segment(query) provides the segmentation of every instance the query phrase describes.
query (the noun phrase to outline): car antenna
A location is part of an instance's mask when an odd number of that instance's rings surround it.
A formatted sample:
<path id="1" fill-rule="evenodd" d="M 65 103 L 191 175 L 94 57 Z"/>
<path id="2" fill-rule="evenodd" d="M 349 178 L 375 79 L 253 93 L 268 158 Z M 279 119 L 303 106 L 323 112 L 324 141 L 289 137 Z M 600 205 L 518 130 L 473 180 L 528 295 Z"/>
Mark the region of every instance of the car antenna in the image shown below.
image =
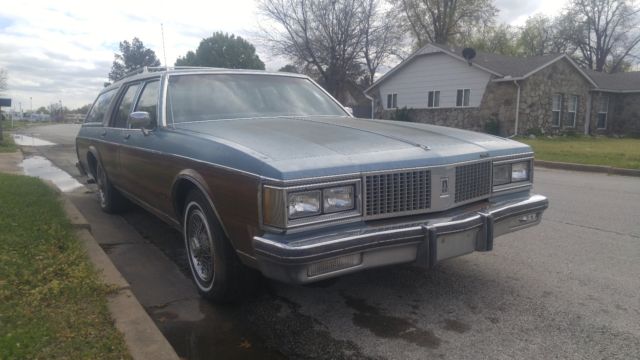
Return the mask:
<path id="1" fill-rule="evenodd" d="M 165 40 L 164 36 L 163 23 L 161 23 L 161 28 L 162 46 L 163 50 L 164 64 L 165 68 L 168 68 L 166 57 Z"/>

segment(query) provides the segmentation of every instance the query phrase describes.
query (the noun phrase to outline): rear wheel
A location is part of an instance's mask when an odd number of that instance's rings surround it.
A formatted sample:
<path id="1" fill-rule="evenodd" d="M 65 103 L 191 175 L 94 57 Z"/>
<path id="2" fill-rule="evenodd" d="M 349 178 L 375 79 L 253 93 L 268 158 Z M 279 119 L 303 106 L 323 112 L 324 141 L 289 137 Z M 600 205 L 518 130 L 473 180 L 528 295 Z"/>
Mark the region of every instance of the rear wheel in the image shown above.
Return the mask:
<path id="1" fill-rule="evenodd" d="M 193 278 L 202 296 L 215 302 L 228 302 L 236 300 L 246 293 L 252 283 L 253 272 L 241 263 L 234 250 L 224 233 L 208 202 L 201 192 L 194 190 L 187 195 L 184 209 L 183 232 L 186 253 Z"/>
<path id="2" fill-rule="evenodd" d="M 125 209 L 128 201 L 123 197 L 121 193 L 112 186 L 102 165 L 99 162 L 96 167 L 96 182 L 98 190 L 97 193 L 97 197 L 101 208 L 104 212 L 111 213 L 118 213 Z"/>

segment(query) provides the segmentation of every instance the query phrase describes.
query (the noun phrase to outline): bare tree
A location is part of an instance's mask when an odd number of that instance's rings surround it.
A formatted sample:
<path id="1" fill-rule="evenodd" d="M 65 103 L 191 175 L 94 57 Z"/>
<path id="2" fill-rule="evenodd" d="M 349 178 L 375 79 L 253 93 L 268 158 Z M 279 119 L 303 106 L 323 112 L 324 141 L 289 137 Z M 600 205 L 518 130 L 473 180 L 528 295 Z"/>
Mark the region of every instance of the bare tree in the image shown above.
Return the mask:
<path id="1" fill-rule="evenodd" d="M 373 83 L 377 71 L 380 65 L 388 61 L 390 57 L 399 53 L 402 45 L 402 36 L 400 24 L 397 20 L 399 14 L 392 9 L 387 10 L 383 9 L 384 3 L 380 0 L 363 0 L 364 11 L 363 13 L 364 19 L 362 57 L 363 62 L 367 69 L 368 73 L 368 78 L 364 80 L 367 85 Z"/>
<path id="2" fill-rule="evenodd" d="M 603 71 L 616 72 L 621 70 L 628 62 L 629 57 L 640 42 L 639 17 L 640 10 L 632 1 L 624 0 L 573 0 L 564 15 L 564 30 L 568 39 L 575 47 L 575 57 L 580 64 L 596 71 Z"/>
<path id="3" fill-rule="evenodd" d="M 329 92 L 340 100 L 345 88 L 345 81 L 350 79 L 355 80 L 361 72 L 358 62 L 362 49 L 364 33 L 363 29 L 362 0 L 260 0 L 259 7 L 261 12 L 277 24 L 277 28 L 264 29 L 267 42 L 275 53 L 293 59 L 306 70 L 316 74 L 319 81 Z"/>
<path id="4" fill-rule="evenodd" d="M 427 43 L 435 43 L 444 44 L 455 43 L 463 32 L 473 31 L 493 23 L 498 11 L 494 6 L 492 0 L 395 0 L 403 11 L 408 29 L 416 40 L 416 44 L 419 48 Z"/>
<path id="5" fill-rule="evenodd" d="M 471 47 L 479 51 L 512 56 L 519 55 L 519 48 L 517 42 L 519 34 L 517 29 L 507 24 L 500 24 L 498 25 L 485 27 L 482 31 L 465 35 L 463 40 L 459 42 L 466 47 Z"/>
<path id="6" fill-rule="evenodd" d="M 542 15 L 536 15 L 527 19 L 526 23 L 522 28 L 518 40 L 518 45 L 523 55 L 530 56 L 538 56 L 556 53 L 564 53 L 572 51 L 570 44 L 566 35 L 566 26 L 562 25 L 564 19 L 561 17 L 553 18 Z"/>

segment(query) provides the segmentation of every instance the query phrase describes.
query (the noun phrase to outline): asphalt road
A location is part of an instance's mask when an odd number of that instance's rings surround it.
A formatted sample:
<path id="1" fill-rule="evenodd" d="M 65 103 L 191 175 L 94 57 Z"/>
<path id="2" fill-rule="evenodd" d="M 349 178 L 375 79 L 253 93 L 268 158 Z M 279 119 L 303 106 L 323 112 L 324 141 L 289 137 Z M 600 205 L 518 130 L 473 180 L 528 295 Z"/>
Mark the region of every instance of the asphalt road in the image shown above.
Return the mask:
<path id="1" fill-rule="evenodd" d="M 216 306 L 199 299 L 187 273 L 180 235 L 141 209 L 134 208 L 122 216 L 108 216 L 101 213 L 89 190 L 72 194 L 72 198 L 92 224 L 94 234 L 132 286 L 133 291 L 181 356 L 194 359 L 265 358 L 483 359 L 554 359 L 637 359 L 640 355 L 640 178 L 535 168 L 535 192 L 549 196 L 551 205 L 539 226 L 498 238 L 493 252 L 474 254 L 446 261 L 430 271 L 404 266 L 378 269 L 311 286 L 291 286 L 265 280 L 256 296 L 236 306 Z M 72 141 L 78 126 L 34 127 L 27 132 L 61 145 L 25 151 L 40 153 L 62 168 L 77 177 Z"/>

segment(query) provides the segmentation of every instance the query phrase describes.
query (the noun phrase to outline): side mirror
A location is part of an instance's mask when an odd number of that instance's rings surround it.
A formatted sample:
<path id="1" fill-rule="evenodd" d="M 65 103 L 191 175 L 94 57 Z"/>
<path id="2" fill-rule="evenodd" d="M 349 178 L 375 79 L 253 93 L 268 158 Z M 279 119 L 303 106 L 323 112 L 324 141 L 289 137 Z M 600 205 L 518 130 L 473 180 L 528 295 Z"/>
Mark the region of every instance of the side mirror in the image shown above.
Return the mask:
<path id="1" fill-rule="evenodd" d="M 151 122 L 151 118 L 149 113 L 144 111 L 137 111 L 131 113 L 128 118 L 128 123 L 131 128 L 140 128 L 145 135 L 150 134 L 148 129 Z"/>

